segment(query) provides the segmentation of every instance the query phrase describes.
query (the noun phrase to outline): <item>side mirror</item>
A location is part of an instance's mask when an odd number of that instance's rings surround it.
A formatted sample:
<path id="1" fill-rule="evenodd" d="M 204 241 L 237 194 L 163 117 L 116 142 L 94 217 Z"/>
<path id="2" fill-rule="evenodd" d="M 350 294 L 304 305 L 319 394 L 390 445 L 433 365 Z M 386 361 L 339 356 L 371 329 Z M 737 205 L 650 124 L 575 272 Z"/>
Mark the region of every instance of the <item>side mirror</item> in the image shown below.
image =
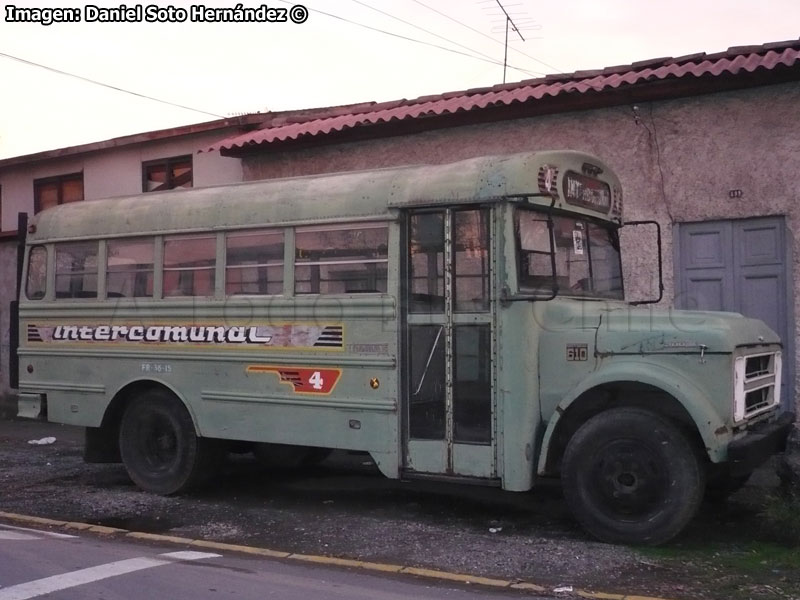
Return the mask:
<path id="1" fill-rule="evenodd" d="M 660 225 L 657 221 L 649 220 L 643 221 L 633 221 L 625 223 L 622 228 L 630 227 L 653 226 L 655 227 L 657 243 L 658 257 L 658 276 L 659 280 L 658 287 L 658 297 L 655 299 L 649 299 L 629 302 L 633 305 L 650 304 L 661 302 L 664 294 L 663 271 L 662 246 L 661 230 Z"/>

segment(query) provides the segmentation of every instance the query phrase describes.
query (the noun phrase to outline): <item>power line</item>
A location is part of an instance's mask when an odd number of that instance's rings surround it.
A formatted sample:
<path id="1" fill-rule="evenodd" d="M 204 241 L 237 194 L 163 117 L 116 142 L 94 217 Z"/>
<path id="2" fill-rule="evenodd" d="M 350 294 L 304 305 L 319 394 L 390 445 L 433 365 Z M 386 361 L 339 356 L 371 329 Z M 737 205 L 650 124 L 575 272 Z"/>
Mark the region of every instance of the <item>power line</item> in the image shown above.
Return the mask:
<path id="1" fill-rule="evenodd" d="M 417 25 L 370 5 L 362 0 L 351 0 L 351 1 L 391 18 L 404 24 L 415 28 L 428 34 L 465 49 L 475 54 L 483 57 L 489 60 L 494 61 L 492 57 L 460 43 Z"/>
<path id="2" fill-rule="evenodd" d="M 44 69 L 48 71 L 110 89 L 116 91 L 179 108 L 212 116 L 217 118 L 224 119 L 225 117 L 221 115 L 179 104 L 121 88 L 85 77 L 80 75 L 74 74 L 8 54 L 0 52 L 0 56 L 28 65 Z"/>
<path id="3" fill-rule="evenodd" d="M 449 15 L 418 0 L 412 0 L 427 9 L 436 13 L 462 26 L 489 39 L 497 44 L 504 45 L 503 42 L 475 28 L 460 21 Z M 553 66 L 510 45 L 511 50 L 545 66 L 552 69 L 557 72 L 563 72 L 563 69 Z"/>
<path id="4" fill-rule="evenodd" d="M 365 24 L 314 8 L 309 8 L 309 10 L 350 24 L 393 37 L 439 49 L 445 51 L 490 63 L 501 67 L 503 63 L 489 58 L 485 58 L 429 42 L 388 31 Z M 533 76 L 538 74 L 521 68 L 510 65 L 509 67 L 526 74 Z M 279 0 L 286 4 L 293 4 L 292 0 Z"/>

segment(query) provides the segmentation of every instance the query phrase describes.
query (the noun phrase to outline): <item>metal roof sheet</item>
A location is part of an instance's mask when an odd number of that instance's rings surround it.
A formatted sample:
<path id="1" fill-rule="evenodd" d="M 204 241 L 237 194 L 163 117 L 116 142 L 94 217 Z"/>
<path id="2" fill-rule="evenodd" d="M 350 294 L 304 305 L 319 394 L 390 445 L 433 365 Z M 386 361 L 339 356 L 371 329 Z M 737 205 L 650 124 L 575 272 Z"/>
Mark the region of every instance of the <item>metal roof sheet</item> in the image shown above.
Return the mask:
<path id="1" fill-rule="evenodd" d="M 464 91 L 425 96 L 415 99 L 353 105 L 349 111 L 334 106 L 326 115 L 325 110 L 315 110 L 312 118 L 300 122 L 267 124 L 262 129 L 228 137 L 207 150 L 233 151 L 308 137 L 323 136 L 357 127 L 452 114 L 495 106 L 507 106 L 570 94 L 601 93 L 650 81 L 673 79 L 715 77 L 753 72 L 760 69 L 773 70 L 782 65 L 786 67 L 800 66 L 800 39 L 784 42 L 775 42 L 758 46 L 736 47 L 714 54 L 699 53 L 677 58 L 656 58 L 622 66 L 614 66 L 599 70 L 550 75 L 542 78 Z"/>

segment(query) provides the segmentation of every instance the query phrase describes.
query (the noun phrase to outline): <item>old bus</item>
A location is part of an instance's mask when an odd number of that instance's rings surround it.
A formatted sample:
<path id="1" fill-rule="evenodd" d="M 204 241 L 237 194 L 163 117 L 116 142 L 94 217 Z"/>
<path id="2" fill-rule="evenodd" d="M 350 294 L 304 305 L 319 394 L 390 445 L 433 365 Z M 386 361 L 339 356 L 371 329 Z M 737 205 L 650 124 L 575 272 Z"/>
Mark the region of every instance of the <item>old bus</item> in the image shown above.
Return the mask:
<path id="1" fill-rule="evenodd" d="M 418 166 L 295 178 L 83 202 L 51 208 L 33 217 L 27 232 L 19 312 L 19 415 L 86 427 L 87 460 L 121 460 L 135 484 L 159 495 L 182 492 L 208 476 L 227 443 L 247 444 L 268 461 L 296 464 L 323 457 L 326 448 L 368 452 L 386 477 L 458 480 L 525 492 L 541 477 L 560 476 L 569 506 L 587 530 L 604 541 L 658 544 L 676 535 L 694 515 L 709 479 L 740 479 L 779 447 L 793 418 L 780 410 L 781 345 L 775 333 L 760 322 L 729 313 L 690 313 L 635 307 L 624 302 L 619 233 L 622 223 L 622 186 L 610 168 L 592 155 L 563 151 L 476 158 L 446 165 Z"/>

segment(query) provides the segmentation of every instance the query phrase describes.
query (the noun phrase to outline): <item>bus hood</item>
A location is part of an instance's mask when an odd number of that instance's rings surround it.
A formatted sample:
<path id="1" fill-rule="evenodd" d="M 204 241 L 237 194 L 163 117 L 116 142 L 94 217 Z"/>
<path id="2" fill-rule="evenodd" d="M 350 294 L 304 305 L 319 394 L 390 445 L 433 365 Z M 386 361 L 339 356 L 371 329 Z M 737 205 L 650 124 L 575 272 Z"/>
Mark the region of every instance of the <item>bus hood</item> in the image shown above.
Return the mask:
<path id="1" fill-rule="evenodd" d="M 730 353 L 740 346 L 756 346 L 781 343 L 779 337 L 764 322 L 735 313 L 725 312 L 689 311 L 649 308 L 635 308 L 630 306 L 599 311 L 599 317 L 596 350 L 597 354 L 629 354 L 707 352 L 714 353 Z"/>
<path id="2" fill-rule="evenodd" d="M 547 307 L 541 316 L 545 327 L 555 330 L 596 329 L 596 354 L 694 353 L 705 352 L 729 353 L 741 346 L 756 346 L 781 343 L 778 335 L 760 320 L 745 317 L 739 313 L 700 311 L 689 311 L 651 307 L 636 307 L 619 302 L 598 302 L 557 299 L 547 303 Z"/>

